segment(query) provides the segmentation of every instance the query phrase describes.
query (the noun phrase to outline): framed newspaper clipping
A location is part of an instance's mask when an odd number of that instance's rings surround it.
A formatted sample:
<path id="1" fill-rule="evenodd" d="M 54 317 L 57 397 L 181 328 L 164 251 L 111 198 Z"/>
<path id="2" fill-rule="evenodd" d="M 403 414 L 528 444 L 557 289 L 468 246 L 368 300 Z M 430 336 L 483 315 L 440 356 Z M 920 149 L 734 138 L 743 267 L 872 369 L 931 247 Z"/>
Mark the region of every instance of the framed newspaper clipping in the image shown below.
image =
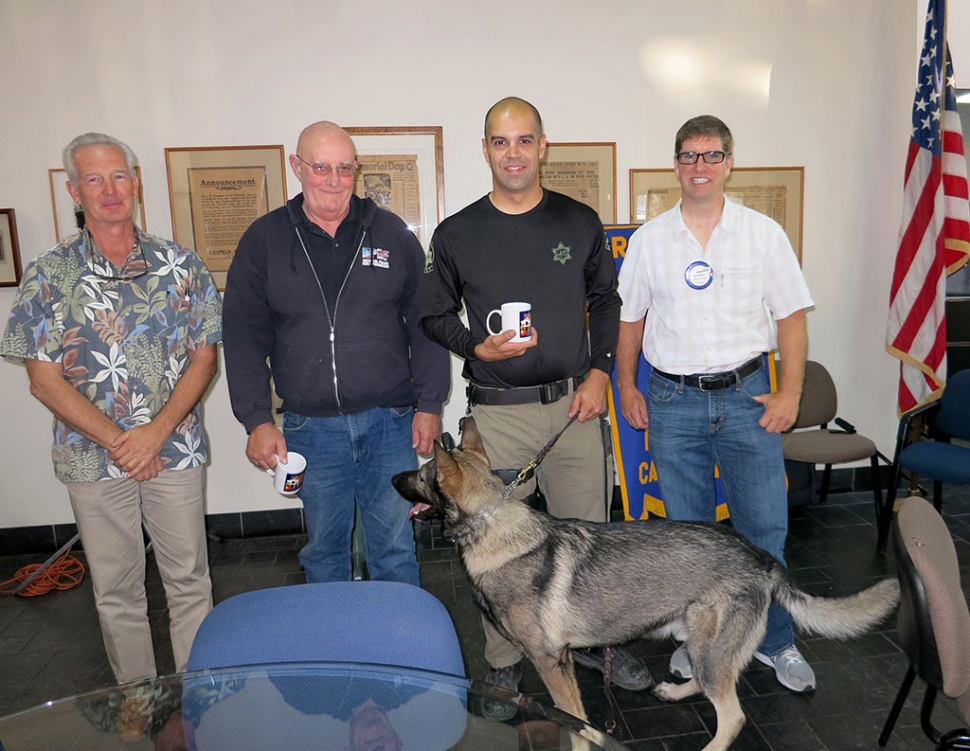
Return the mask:
<path id="1" fill-rule="evenodd" d="M 1 208 L 0 213 L 0 287 L 17 287 L 21 280 L 22 270 L 19 249 L 19 243 L 16 223 L 15 212 L 14 208 Z"/>
<path id="2" fill-rule="evenodd" d="M 769 168 L 733 168 L 725 186 L 725 195 L 732 200 L 767 215 L 783 227 L 800 263 L 802 256 L 802 231 L 804 167 L 773 167 Z M 630 169 L 630 207 L 632 224 L 642 224 L 676 205 L 681 196 L 680 184 L 672 169 Z"/>
<path id="3" fill-rule="evenodd" d="M 371 198 L 381 207 L 389 210 L 401 217 L 415 233 L 426 251 L 434 229 L 444 217 L 443 131 L 442 126 L 405 126 L 401 127 L 345 127 L 354 142 L 360 167 L 355 178 L 354 192 L 357 196 Z"/>
<path id="4" fill-rule="evenodd" d="M 565 194 L 591 207 L 596 211 L 604 225 L 616 224 L 616 144 L 612 142 L 589 142 L 585 143 L 547 143 L 545 155 L 540 164 L 540 181 L 543 187 Z"/>
<path id="5" fill-rule="evenodd" d="M 80 206 L 75 205 L 67 187 L 68 178 L 65 169 L 48 169 L 54 223 L 55 243 L 78 233 L 83 228 L 84 216 Z M 135 165 L 135 173 L 139 185 L 134 214 L 136 224 L 144 231 L 146 221 L 145 216 L 143 188 L 140 166 Z"/>
<path id="6" fill-rule="evenodd" d="M 284 146 L 280 145 L 249 146 L 166 148 L 165 152 L 174 240 L 194 250 L 208 267 L 219 289 L 224 290 L 226 276 L 240 238 L 253 220 L 286 203 Z"/>

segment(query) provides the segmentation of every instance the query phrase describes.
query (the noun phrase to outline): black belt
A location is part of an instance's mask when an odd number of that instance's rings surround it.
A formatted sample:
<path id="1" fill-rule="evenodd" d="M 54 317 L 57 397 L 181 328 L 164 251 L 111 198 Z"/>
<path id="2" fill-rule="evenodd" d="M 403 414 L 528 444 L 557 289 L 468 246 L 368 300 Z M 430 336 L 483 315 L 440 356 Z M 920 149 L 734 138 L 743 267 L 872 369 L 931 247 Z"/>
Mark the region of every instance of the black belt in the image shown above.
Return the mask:
<path id="1" fill-rule="evenodd" d="M 535 403 L 548 404 L 554 403 L 569 393 L 569 385 L 571 380 L 574 391 L 585 380 L 586 375 L 570 378 L 531 387 L 502 388 L 481 386 L 471 383 L 467 386 L 466 393 L 471 405 L 515 405 Z"/>
<path id="2" fill-rule="evenodd" d="M 762 357 L 759 356 L 731 371 L 720 373 L 689 375 L 681 375 L 671 374 L 655 369 L 654 372 L 667 379 L 698 388 L 703 391 L 712 391 L 727 388 L 746 377 L 756 372 L 762 368 Z"/>

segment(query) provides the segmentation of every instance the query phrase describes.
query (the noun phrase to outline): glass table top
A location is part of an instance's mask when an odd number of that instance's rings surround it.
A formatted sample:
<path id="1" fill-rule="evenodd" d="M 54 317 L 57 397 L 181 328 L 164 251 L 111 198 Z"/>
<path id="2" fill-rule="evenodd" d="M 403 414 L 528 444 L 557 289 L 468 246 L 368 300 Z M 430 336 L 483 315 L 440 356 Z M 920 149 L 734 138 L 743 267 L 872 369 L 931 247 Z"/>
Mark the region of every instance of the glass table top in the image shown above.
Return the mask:
<path id="1" fill-rule="evenodd" d="M 190 672 L 96 691 L 46 704 L 0 719 L 0 751 L 94 751 L 152 749 L 159 751 L 276 751 L 448 751 L 536 751 L 575 749 L 618 751 L 627 747 L 571 716 L 517 694 L 460 677 L 398 667 L 337 663 L 288 663 Z M 480 698 L 496 698 L 516 706 L 513 718 L 503 723 L 480 715 Z"/>

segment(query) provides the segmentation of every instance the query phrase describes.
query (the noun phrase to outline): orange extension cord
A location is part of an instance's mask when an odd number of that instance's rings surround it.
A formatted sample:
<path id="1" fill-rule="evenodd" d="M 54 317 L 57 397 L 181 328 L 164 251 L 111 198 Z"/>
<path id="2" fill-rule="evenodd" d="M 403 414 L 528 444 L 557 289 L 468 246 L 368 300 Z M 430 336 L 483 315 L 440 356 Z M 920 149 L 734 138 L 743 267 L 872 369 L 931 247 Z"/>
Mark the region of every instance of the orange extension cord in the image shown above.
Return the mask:
<path id="1" fill-rule="evenodd" d="M 17 585 L 24 582 L 45 564 L 32 564 L 25 566 L 18 570 L 13 578 L 0 583 L 0 595 L 12 595 L 16 594 L 23 597 L 37 596 L 46 594 L 53 590 L 67 590 L 77 586 L 84 580 L 85 566 L 76 558 L 70 554 L 70 548 L 52 563 L 23 589 L 17 592 Z"/>

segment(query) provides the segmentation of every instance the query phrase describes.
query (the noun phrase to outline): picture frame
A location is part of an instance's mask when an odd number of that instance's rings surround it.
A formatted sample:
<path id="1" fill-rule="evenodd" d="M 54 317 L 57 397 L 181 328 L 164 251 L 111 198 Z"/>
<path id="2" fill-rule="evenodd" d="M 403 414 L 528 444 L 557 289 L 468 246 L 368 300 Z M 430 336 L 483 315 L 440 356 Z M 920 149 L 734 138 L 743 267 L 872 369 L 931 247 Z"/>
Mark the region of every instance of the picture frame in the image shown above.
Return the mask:
<path id="1" fill-rule="evenodd" d="M 76 234 L 81 228 L 78 217 L 83 221 L 83 212 L 75 204 L 67 188 L 68 177 L 66 171 L 62 168 L 48 169 L 53 214 L 55 242 L 57 243 Z M 138 193 L 133 215 L 140 218 L 139 228 L 146 232 L 145 205 L 140 165 L 135 165 L 135 174 L 139 184 Z"/>
<path id="2" fill-rule="evenodd" d="M 18 287 L 21 281 L 22 272 L 15 212 L 14 208 L 1 208 L 0 213 L 0 287 Z"/>
<path id="3" fill-rule="evenodd" d="M 165 154 L 174 241 L 196 252 L 209 269 L 220 291 L 224 290 L 227 273 L 240 238 L 253 220 L 287 203 L 284 145 L 248 145 L 209 147 L 171 147 L 165 149 Z"/>
<path id="4" fill-rule="evenodd" d="M 380 207 L 390 210 L 404 220 L 418 238 L 423 248 L 427 250 L 435 228 L 444 218 L 443 126 L 344 127 L 354 142 L 360 167 L 355 176 L 354 193 L 361 197 L 371 197 Z"/>
<path id="5" fill-rule="evenodd" d="M 565 194 L 594 209 L 604 225 L 616 224 L 616 142 L 562 142 L 558 143 L 547 143 L 544 156 L 540 163 L 540 182 L 544 188 Z"/>
<path id="6" fill-rule="evenodd" d="M 782 167 L 752 168 L 733 168 L 725 186 L 725 195 L 735 201 L 763 213 L 778 222 L 785 231 L 800 263 L 802 258 L 802 242 L 804 179 L 804 167 Z M 681 188 L 673 169 L 630 169 L 630 224 L 641 224 L 675 205 L 681 196 Z"/>

